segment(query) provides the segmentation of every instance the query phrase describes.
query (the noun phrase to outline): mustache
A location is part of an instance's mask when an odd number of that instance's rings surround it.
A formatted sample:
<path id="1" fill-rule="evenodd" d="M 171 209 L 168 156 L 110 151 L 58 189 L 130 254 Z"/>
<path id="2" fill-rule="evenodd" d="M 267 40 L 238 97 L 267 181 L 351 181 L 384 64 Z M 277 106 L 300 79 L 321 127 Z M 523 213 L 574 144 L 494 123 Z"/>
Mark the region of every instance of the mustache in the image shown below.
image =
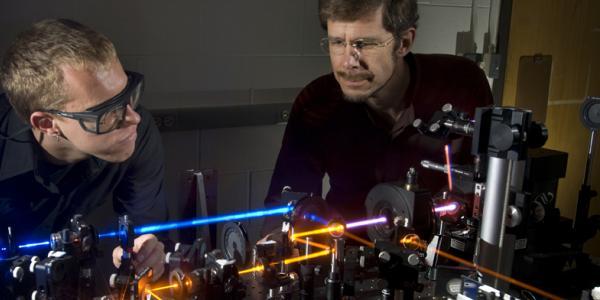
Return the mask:
<path id="1" fill-rule="evenodd" d="M 361 73 L 353 72 L 352 73 L 343 71 L 338 71 L 337 73 L 339 77 L 343 78 L 343 79 L 351 81 L 370 80 L 374 77 L 372 73 L 368 72 L 359 72 Z"/>

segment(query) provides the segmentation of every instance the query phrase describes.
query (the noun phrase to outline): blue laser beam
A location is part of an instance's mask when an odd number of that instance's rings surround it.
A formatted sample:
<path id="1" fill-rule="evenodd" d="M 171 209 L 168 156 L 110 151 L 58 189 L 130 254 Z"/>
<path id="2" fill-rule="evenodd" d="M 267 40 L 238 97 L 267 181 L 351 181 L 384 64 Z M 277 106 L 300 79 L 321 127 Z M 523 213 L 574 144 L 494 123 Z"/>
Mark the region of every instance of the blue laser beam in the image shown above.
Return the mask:
<path id="1" fill-rule="evenodd" d="M 329 222 L 318 216 L 310 213 L 305 213 L 307 214 L 304 214 L 303 218 L 315 222 L 325 225 L 328 225 L 329 223 Z"/>
<path id="2" fill-rule="evenodd" d="M 103 233 L 102 233 L 98 235 L 100 239 L 101 238 L 115 237 L 117 236 L 117 232 L 115 231 L 111 231 L 113 232 Z"/>
<path id="3" fill-rule="evenodd" d="M 19 249 L 30 248 L 45 246 L 49 246 L 50 244 L 50 242 L 49 241 L 45 241 L 43 242 L 39 242 L 26 244 L 20 245 L 18 247 Z"/>
<path id="4" fill-rule="evenodd" d="M 282 207 L 278 207 L 253 211 L 243 212 L 211 217 L 201 218 L 190 220 L 169 223 L 150 225 L 135 228 L 134 231 L 137 234 L 143 234 L 183 228 L 210 224 L 223 222 L 240 220 L 283 214 L 290 212 L 294 208 L 290 206 L 284 206 Z M 115 237 L 119 234 L 116 230 L 112 232 L 104 233 L 99 235 L 100 238 Z"/>
<path id="5" fill-rule="evenodd" d="M 197 226 L 222 222 L 248 219 L 268 216 L 289 213 L 293 208 L 290 206 L 284 206 L 275 208 L 252 211 L 246 212 L 229 214 L 220 216 L 203 218 L 185 221 L 154 225 L 149 225 L 136 228 L 133 231 L 137 234 L 141 234 L 157 232 L 166 230 Z"/>
<path id="6" fill-rule="evenodd" d="M 168 223 L 160 224 L 148 225 L 135 228 L 134 231 L 137 234 L 142 234 L 151 233 L 175 229 L 204 225 L 222 222 L 241 220 L 289 213 L 294 208 L 288 205 L 288 206 L 277 207 L 268 209 L 264 209 L 252 211 L 236 213 L 212 217 L 200 218 L 191 220 Z M 45 246 L 49 246 L 50 242 L 48 241 L 26 244 L 18 246 L 20 248 L 29 248 Z M 103 238 L 118 237 L 118 230 L 99 234 L 99 238 Z"/>

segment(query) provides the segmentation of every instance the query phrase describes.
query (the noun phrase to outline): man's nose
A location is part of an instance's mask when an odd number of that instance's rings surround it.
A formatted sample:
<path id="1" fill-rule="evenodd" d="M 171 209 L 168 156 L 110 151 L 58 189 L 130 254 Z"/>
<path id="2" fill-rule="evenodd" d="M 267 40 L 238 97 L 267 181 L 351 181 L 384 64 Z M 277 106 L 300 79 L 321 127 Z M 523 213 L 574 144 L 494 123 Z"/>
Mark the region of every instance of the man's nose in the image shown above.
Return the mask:
<path id="1" fill-rule="evenodd" d="M 140 115 L 132 108 L 130 104 L 128 104 L 126 109 L 125 118 L 124 122 L 127 124 L 136 125 L 140 123 L 141 119 Z"/>
<path id="2" fill-rule="evenodd" d="M 344 50 L 344 58 L 343 56 L 344 62 L 344 67 L 349 68 L 356 68 L 360 67 L 360 53 L 356 48 L 351 45 L 347 45 L 345 49 Z"/>

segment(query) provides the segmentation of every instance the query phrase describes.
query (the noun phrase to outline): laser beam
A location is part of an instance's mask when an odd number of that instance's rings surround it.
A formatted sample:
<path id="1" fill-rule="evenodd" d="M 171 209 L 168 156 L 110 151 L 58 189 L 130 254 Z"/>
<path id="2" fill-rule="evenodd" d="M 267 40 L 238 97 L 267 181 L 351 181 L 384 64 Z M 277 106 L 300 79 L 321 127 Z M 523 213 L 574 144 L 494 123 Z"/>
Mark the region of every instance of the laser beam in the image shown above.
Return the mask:
<path id="1" fill-rule="evenodd" d="M 292 237 L 291 236 L 292 240 L 299 237 L 321 234 L 325 233 L 336 234 L 339 232 L 343 233 L 347 229 L 355 228 L 364 226 L 383 223 L 387 222 L 387 217 L 378 217 L 374 218 L 347 223 L 344 227 L 343 225 L 338 225 L 335 223 L 329 226 L 323 228 L 307 231 L 294 233 Z"/>
<path id="2" fill-rule="evenodd" d="M 259 271 L 263 271 L 265 266 L 259 265 L 258 266 L 251 268 L 239 271 L 238 274 L 241 275 L 245 274 Z"/>
<path id="3" fill-rule="evenodd" d="M 329 222 L 322 218 L 314 214 L 308 213 L 307 213 L 303 215 L 303 217 L 304 219 L 309 220 L 314 222 L 319 223 L 323 225 L 327 225 Z"/>
<path id="4" fill-rule="evenodd" d="M 281 214 L 289 213 L 294 208 L 291 206 L 283 206 L 274 208 L 243 212 L 235 213 L 218 216 L 201 218 L 183 221 L 143 226 L 134 228 L 134 232 L 137 234 L 143 234 L 190 227 L 223 222 L 249 219 Z M 104 233 L 99 235 L 100 238 L 111 237 L 116 237 L 118 234 L 117 230 L 112 232 Z"/>
<path id="5" fill-rule="evenodd" d="M 371 248 L 373 248 L 375 244 L 365 239 L 346 231 L 344 234 L 346 236 L 367 246 Z"/>
<path id="6" fill-rule="evenodd" d="M 163 290 L 168 289 L 174 288 L 178 288 L 180 286 L 176 283 L 174 284 L 169 285 L 156 288 L 155 288 L 150 289 L 150 291 L 154 291 L 154 292 Z"/>
<path id="7" fill-rule="evenodd" d="M 134 232 L 137 234 L 142 234 L 151 233 L 175 229 L 204 225 L 223 222 L 249 219 L 275 215 L 288 213 L 294 208 L 291 206 L 284 206 L 267 209 L 251 211 L 234 213 L 218 216 L 201 218 L 184 221 L 150 225 L 143 226 L 134 228 Z M 49 241 L 45 241 L 20 245 L 17 248 L 31 248 L 51 245 Z M 117 231 L 108 232 L 99 234 L 99 238 L 103 238 L 118 237 L 118 231 Z"/>
<path id="8" fill-rule="evenodd" d="M 229 221 L 242 220 L 287 213 L 294 209 L 290 206 L 284 206 L 270 209 L 266 209 L 246 212 L 236 213 L 213 217 L 202 218 L 185 221 L 162 224 L 151 225 L 135 228 L 134 232 L 137 234 L 141 234 L 150 233 L 174 229 L 210 224 Z"/>
<path id="9" fill-rule="evenodd" d="M 313 246 L 317 248 L 324 249 L 329 249 L 330 247 L 326 245 L 311 241 L 306 240 L 301 238 L 296 237 L 295 236 L 293 241 L 296 241 Z"/>
<path id="10" fill-rule="evenodd" d="M 322 251 L 312 253 L 308 255 L 301 256 L 290 258 L 284 260 L 284 264 L 287 265 L 298 262 L 315 258 L 327 255 L 331 253 L 331 249 L 327 249 Z M 263 265 L 259 265 L 249 269 L 241 270 L 237 273 L 240 275 L 251 273 L 253 272 L 264 271 L 264 267 Z M 270 264 L 273 265 L 280 263 L 281 262 L 274 262 Z"/>
<path id="11" fill-rule="evenodd" d="M 337 225 L 333 226 L 330 226 L 319 229 L 295 233 L 292 235 L 291 239 L 294 240 L 299 237 L 309 236 L 314 235 L 325 233 L 330 233 L 336 231 L 344 230 L 344 226 L 342 225 Z"/>
<path id="12" fill-rule="evenodd" d="M 162 300 L 162 298 L 161 298 L 151 290 L 147 290 L 147 291 L 150 295 L 158 300 Z"/>
<path id="13" fill-rule="evenodd" d="M 438 213 L 441 212 L 450 212 L 455 210 L 458 208 L 458 204 L 454 202 L 451 203 L 446 205 L 442 205 L 434 208 L 434 212 Z"/>
<path id="14" fill-rule="evenodd" d="M 531 291 L 549 299 L 557 300 L 562 298 L 523 282 L 517 280 L 505 275 L 499 273 L 487 268 L 477 265 L 471 262 L 441 250 L 437 249 L 434 251 L 441 256 L 454 261 L 481 272 L 507 282 L 514 285 L 527 290 Z M 416 248 L 420 248 L 424 252 L 428 246 L 419 238 L 411 237 L 406 239 L 406 237 L 400 240 L 401 244 L 412 243 Z"/>
<path id="15" fill-rule="evenodd" d="M 30 248 L 45 246 L 49 246 L 50 244 L 50 242 L 49 241 L 45 241 L 43 242 L 39 242 L 26 244 L 20 245 L 18 247 L 19 249 Z"/>
<path id="16" fill-rule="evenodd" d="M 448 183 L 449 191 L 452 191 L 452 185 L 453 187 L 452 178 L 451 168 L 450 155 L 450 147 L 447 143 L 444 148 L 445 156 L 447 171 Z"/>
<path id="17" fill-rule="evenodd" d="M 288 265 L 293 263 L 311 259 L 319 257 L 330 254 L 331 250 L 329 249 L 328 249 L 316 252 L 306 255 L 290 258 L 284 260 L 284 264 Z"/>
<path id="18" fill-rule="evenodd" d="M 346 224 L 346 228 L 349 229 L 363 226 L 376 224 L 388 222 L 386 217 L 379 217 L 377 218 L 370 219 L 348 223 Z"/>

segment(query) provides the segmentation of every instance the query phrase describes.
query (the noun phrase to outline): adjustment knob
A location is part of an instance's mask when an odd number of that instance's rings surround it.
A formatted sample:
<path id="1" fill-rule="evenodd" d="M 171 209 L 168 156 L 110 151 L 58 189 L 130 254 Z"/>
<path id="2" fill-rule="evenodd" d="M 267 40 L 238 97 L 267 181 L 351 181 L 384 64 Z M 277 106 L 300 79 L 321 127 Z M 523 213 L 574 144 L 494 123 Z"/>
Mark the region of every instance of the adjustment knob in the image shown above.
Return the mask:
<path id="1" fill-rule="evenodd" d="M 115 288 L 116 287 L 116 283 L 117 275 L 118 274 L 115 273 L 111 274 L 111 275 L 109 279 L 109 285 L 111 288 Z"/>
<path id="2" fill-rule="evenodd" d="M 12 274 L 13 278 L 20 282 L 23 278 L 24 274 L 24 271 L 22 267 L 18 266 L 12 270 Z"/>
<path id="3" fill-rule="evenodd" d="M 387 263 L 391 260 L 391 255 L 387 251 L 383 251 L 379 253 L 378 257 L 382 262 Z"/>

